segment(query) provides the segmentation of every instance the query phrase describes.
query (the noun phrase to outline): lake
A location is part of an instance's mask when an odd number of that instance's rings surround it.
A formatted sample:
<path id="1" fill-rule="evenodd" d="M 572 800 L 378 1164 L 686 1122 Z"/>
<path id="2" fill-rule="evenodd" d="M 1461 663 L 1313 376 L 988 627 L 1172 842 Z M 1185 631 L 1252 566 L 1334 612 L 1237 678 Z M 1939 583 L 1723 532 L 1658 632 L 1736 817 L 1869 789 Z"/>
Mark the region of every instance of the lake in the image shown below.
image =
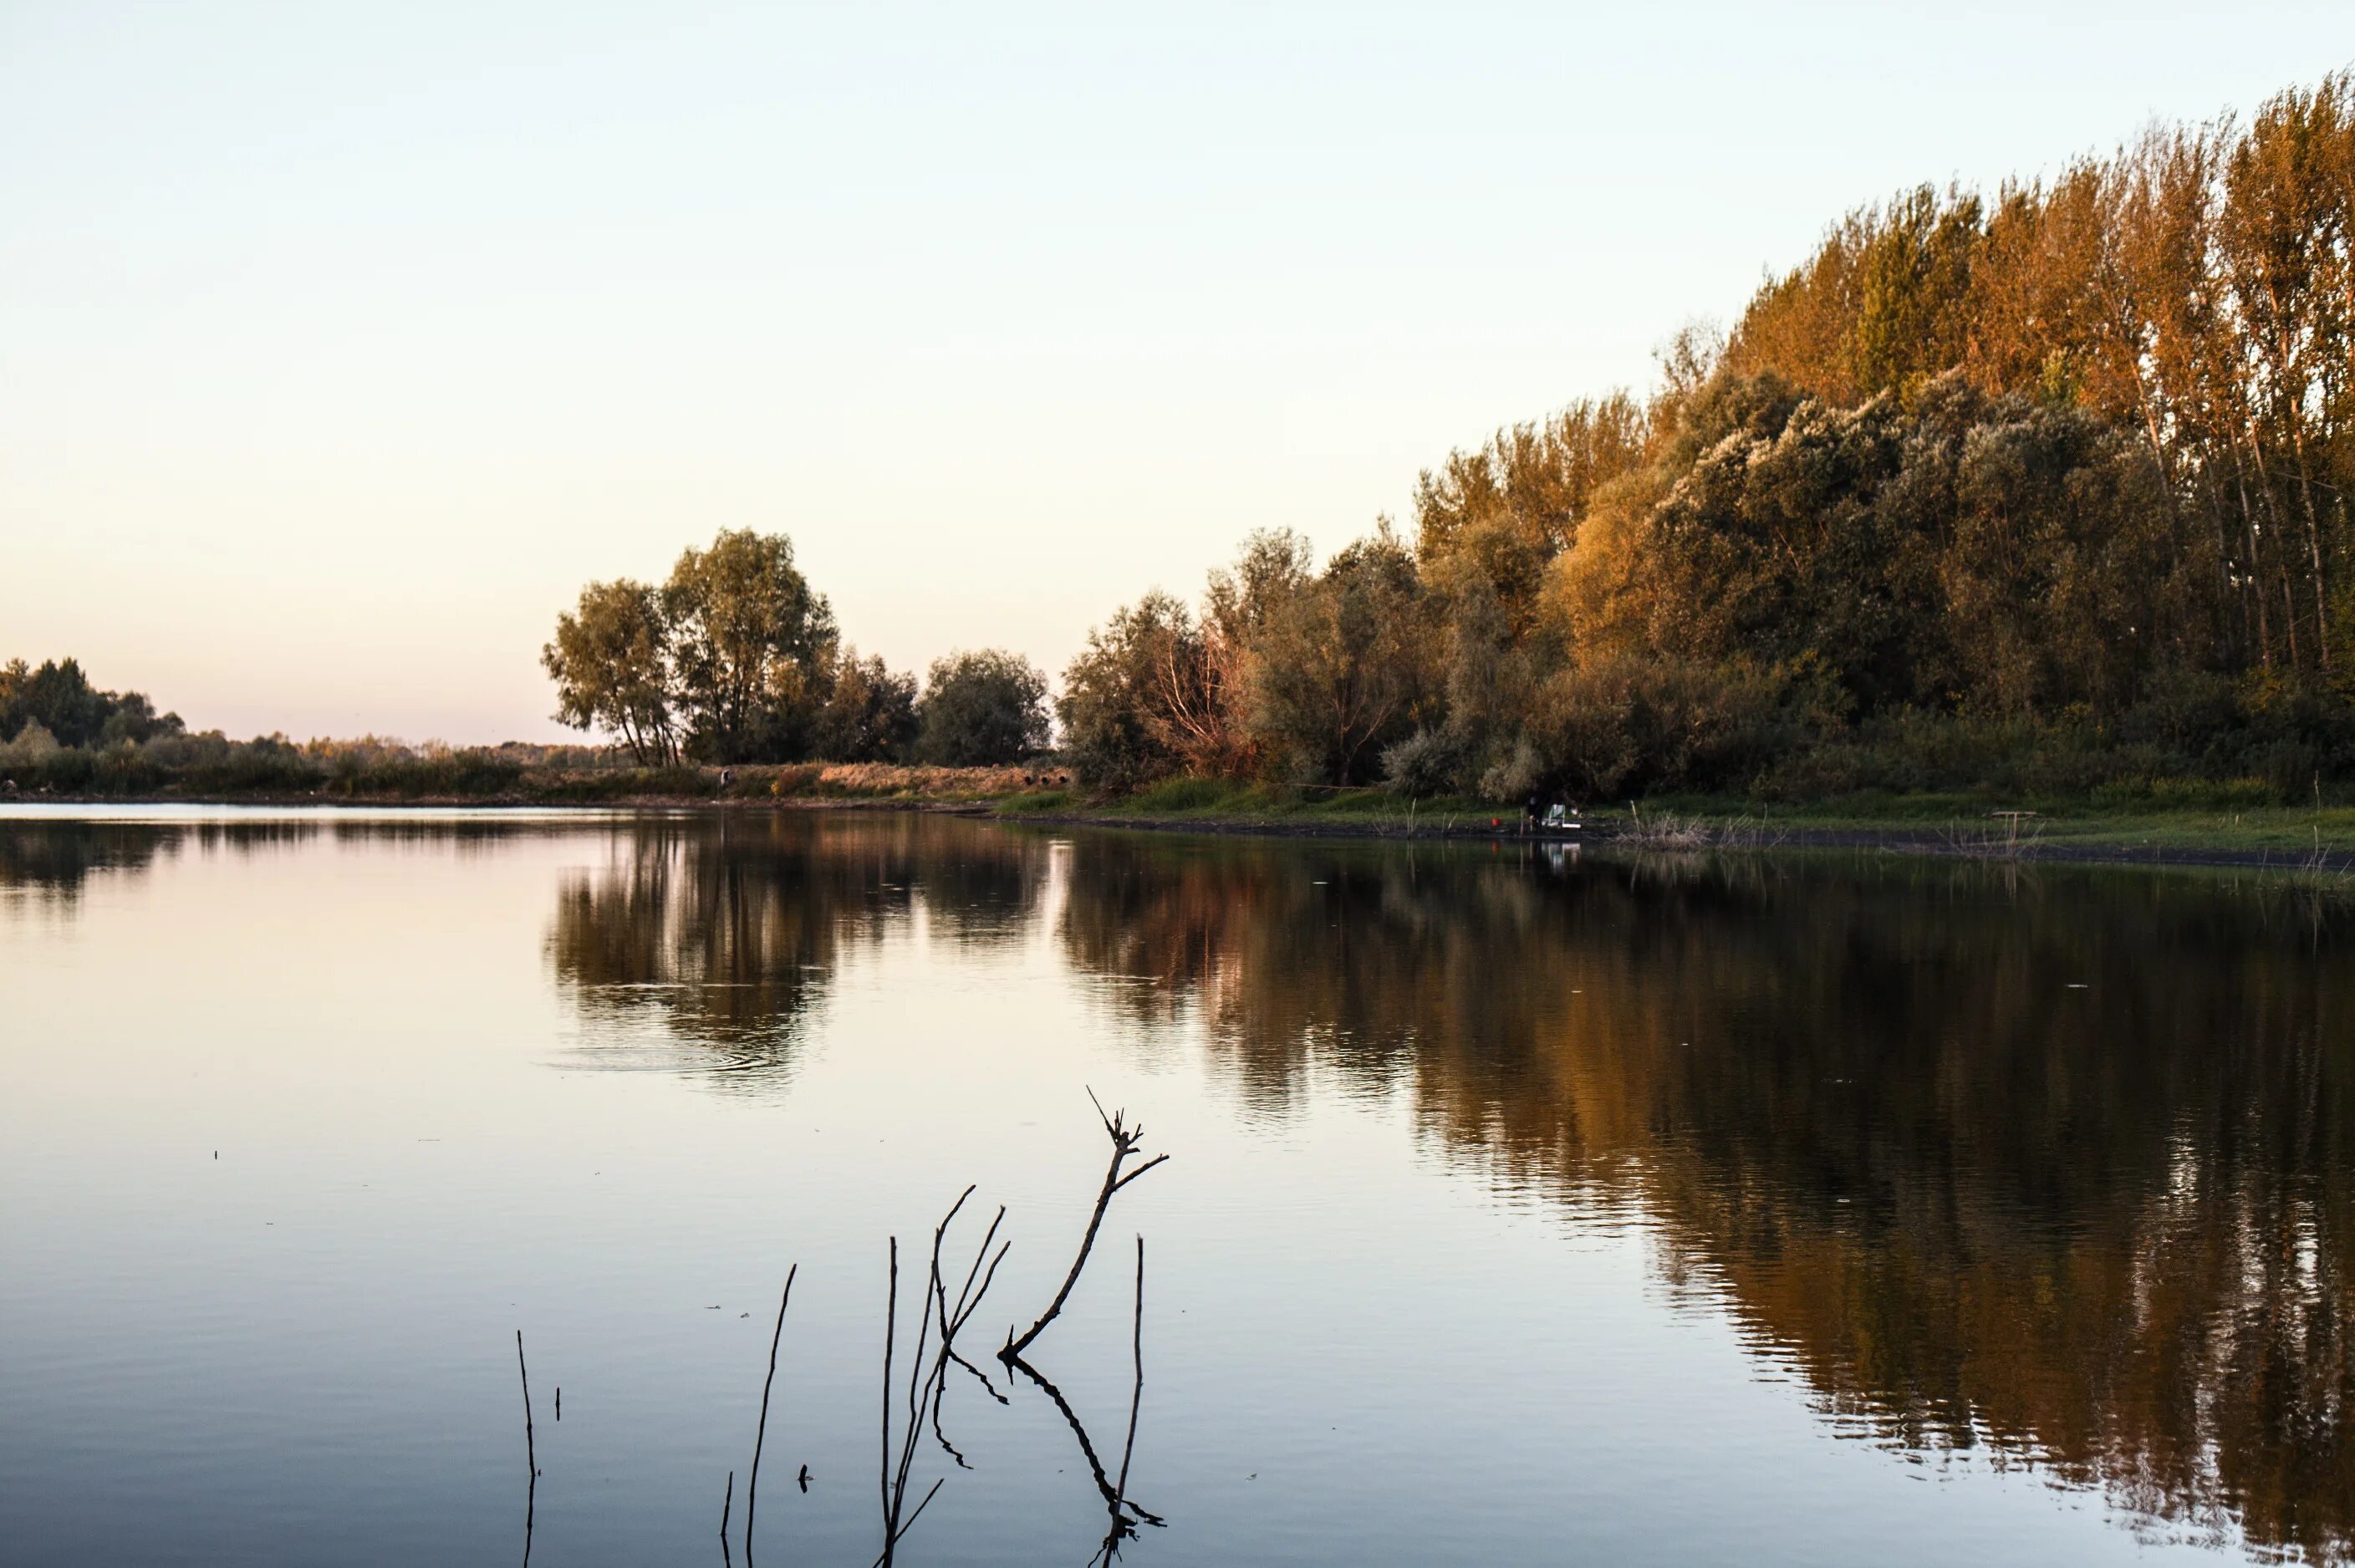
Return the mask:
<path id="1" fill-rule="evenodd" d="M 741 1561 L 753 1446 L 762 1445 L 753 1561 L 868 1566 L 902 1467 L 900 1563 L 1285 1564 L 2347 1561 L 2355 1533 L 2355 949 L 2340 899 L 2251 877 L 1846 855 L 1626 860 L 1518 845 L 1358 844 L 1075 832 L 874 812 L 531 814 L 16 808 L 0 820 L 0 1552 L 9 1564 L 715 1563 Z M 969 1369 L 919 1351 L 935 1225 L 972 1183 L 942 1250 L 952 1304 L 1000 1204 L 1005 1259 L 956 1345 Z M 994 1353 L 1056 1296 L 1112 1154 L 1090 1093 L 1144 1128 L 1140 1152 L 1063 1310 L 1011 1367 Z"/>

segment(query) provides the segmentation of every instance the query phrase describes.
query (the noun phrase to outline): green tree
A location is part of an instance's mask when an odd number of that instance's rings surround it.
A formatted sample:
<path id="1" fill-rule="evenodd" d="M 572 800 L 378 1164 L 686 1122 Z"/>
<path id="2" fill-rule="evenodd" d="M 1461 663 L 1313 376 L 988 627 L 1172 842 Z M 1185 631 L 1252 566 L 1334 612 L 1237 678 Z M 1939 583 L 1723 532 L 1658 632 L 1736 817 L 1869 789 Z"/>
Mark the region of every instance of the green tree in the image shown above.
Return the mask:
<path id="1" fill-rule="evenodd" d="M 1092 786 L 1128 790 L 1185 768 L 1191 724 L 1214 722 L 1208 643 L 1184 603 L 1158 590 L 1115 612 L 1105 627 L 1091 630 L 1086 648 L 1068 666 L 1055 707 L 1062 726 L 1064 747 L 1079 778 Z"/>
<path id="2" fill-rule="evenodd" d="M 1412 555 L 1386 525 L 1337 555 L 1319 577 L 1273 608 L 1251 644 L 1252 722 L 1280 774 L 1297 781 L 1351 785 L 1369 782 L 1377 774 L 1382 752 L 1437 714 L 1439 686 L 1431 615 Z"/>
<path id="3" fill-rule="evenodd" d="M 1973 424 L 1959 444 L 1951 541 L 1941 554 L 1945 637 L 1954 650 L 1950 681 L 1987 706 L 2005 713 L 2053 712 L 2074 703 L 2114 715 L 2137 696 L 2155 664 L 2195 662 L 2211 639 L 2188 586 L 2211 577 L 2202 537 L 2172 525 L 2158 468 L 2132 429 L 2105 424 L 2080 409 L 2010 404 Z"/>
<path id="4" fill-rule="evenodd" d="M 1275 616 L 1315 580 L 1307 540 L 1285 529 L 1252 534 L 1233 564 L 1211 572 L 1198 619 L 1175 597 L 1156 590 L 1090 633 L 1089 647 L 1069 666 L 1058 707 L 1074 767 L 1082 778 L 1103 787 L 1125 789 L 1180 769 L 1199 776 L 1246 777 L 1263 760 L 1263 748 L 1249 711 L 1252 646 Z"/>
<path id="5" fill-rule="evenodd" d="M 137 692 L 119 693 L 101 690 L 91 682 L 75 658 L 46 661 L 36 669 L 19 658 L 0 668 L 0 740 L 7 740 L 27 726 L 37 726 L 60 747 L 80 747 L 144 742 L 159 736 L 176 735 L 185 727 L 176 714 L 157 714 L 148 697 Z"/>
<path id="6" fill-rule="evenodd" d="M 821 675 L 834 655 L 838 635 L 830 607 L 794 567 L 792 544 L 784 535 L 724 530 L 708 549 L 683 552 L 662 592 L 663 612 L 669 630 L 675 705 L 684 719 L 687 751 L 702 759 L 721 762 L 791 760 L 806 754 L 812 724 L 824 696 Z"/>
<path id="7" fill-rule="evenodd" d="M 816 717 L 813 739 L 815 755 L 829 760 L 847 762 L 897 761 L 907 754 L 917 734 L 917 682 L 912 674 L 890 671 L 879 654 L 860 659 L 855 648 L 846 648 L 832 672 L 830 690 Z"/>
<path id="8" fill-rule="evenodd" d="M 952 767 L 990 766 L 1013 762 L 1046 748 L 1051 736 L 1044 674 L 1020 655 L 998 649 L 955 652 L 932 663 L 918 711 L 917 755 L 923 762 Z"/>
<path id="9" fill-rule="evenodd" d="M 555 639 L 542 648 L 541 662 L 559 687 L 558 720 L 579 728 L 602 727 L 620 736 L 640 766 L 666 766 L 678 760 L 679 744 L 673 715 L 670 633 L 660 594 L 650 587 L 626 578 L 586 587 L 574 611 L 559 615 Z"/>

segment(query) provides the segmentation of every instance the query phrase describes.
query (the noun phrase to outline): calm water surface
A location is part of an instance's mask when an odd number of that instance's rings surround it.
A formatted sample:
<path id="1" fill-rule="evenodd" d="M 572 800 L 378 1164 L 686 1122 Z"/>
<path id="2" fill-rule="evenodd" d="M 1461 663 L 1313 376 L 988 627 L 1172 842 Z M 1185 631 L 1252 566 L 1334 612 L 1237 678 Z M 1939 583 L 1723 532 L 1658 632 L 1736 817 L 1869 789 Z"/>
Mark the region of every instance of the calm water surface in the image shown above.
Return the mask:
<path id="1" fill-rule="evenodd" d="M 1117 1469 L 1142 1360 L 1128 1494 L 1166 1522 L 1123 1547 L 1133 1564 L 2346 1561 L 2355 1529 L 2350 1321 L 2355 1247 L 2355 952 L 2337 906 L 2249 881 L 1897 862 L 1638 863 L 1496 851 L 1076 835 L 897 817 L 18 812 L 0 822 L 0 1559 L 11 1564 L 499 1563 L 543 1564 L 713 1563 L 730 1471 L 735 1557 L 778 1287 L 796 1263 L 762 1464 L 759 1558 L 865 1568 L 875 1555 L 888 1236 L 915 1276 L 949 1201 L 980 1184 L 951 1247 L 962 1265 L 999 1202 L 1013 1247 L 968 1339 L 996 1390 L 955 1370 L 913 1460 L 911 1491 L 948 1478 L 900 1552 L 905 1564 L 1082 1563 L 1108 1529 L 1087 1450 Z M 1107 1154 L 1087 1086 L 1174 1157 L 1116 1198 L 1095 1263 L 1030 1357 L 1069 1408 L 982 1353 L 1045 1305 L 1068 1266 Z M 516 1330 L 527 1340 L 541 1476 L 528 1494 Z M 1134 1335 L 1136 1234 L 1146 1237 L 1142 1331 Z"/>

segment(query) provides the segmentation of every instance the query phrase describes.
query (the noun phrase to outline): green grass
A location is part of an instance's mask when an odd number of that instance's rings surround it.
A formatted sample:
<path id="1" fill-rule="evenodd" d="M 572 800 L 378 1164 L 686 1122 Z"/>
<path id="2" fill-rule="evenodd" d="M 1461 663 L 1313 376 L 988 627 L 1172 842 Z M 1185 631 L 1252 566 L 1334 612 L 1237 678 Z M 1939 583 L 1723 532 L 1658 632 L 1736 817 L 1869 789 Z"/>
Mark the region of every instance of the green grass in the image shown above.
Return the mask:
<path id="1" fill-rule="evenodd" d="M 2018 828 L 2021 839 L 2053 848 L 2205 850 L 2289 855 L 2355 852 L 2355 807 L 2233 803 L 2230 786 L 2216 786 L 2215 804 L 2186 804 L 2189 789 L 2074 800 L 2035 799 L 2004 803 L 1977 795 L 1945 794 L 1897 795 L 1874 793 L 1816 803 L 1764 803 L 1726 797 L 1668 797 L 1641 801 L 1638 810 L 1696 816 L 1716 826 L 1736 821 L 1773 833 L 1779 827 L 1804 832 L 1898 832 L 1955 836 L 1969 841 L 2005 834 L 2010 830 L 1997 811 L 2029 810 Z M 1608 825 L 1627 820 L 1629 807 L 1623 803 L 1590 810 L 1589 819 Z"/>
<path id="2" fill-rule="evenodd" d="M 1235 810 L 1241 806 L 1245 797 L 1254 792 L 1253 789 L 1228 779 L 1182 777 L 1167 779 L 1144 789 L 1119 803 L 1123 809 L 1139 815 L 1175 815 L 1218 810 Z"/>
<path id="3" fill-rule="evenodd" d="M 998 811 L 1006 814 L 1016 815 L 1060 812 L 1073 809 L 1075 803 L 1072 791 L 1054 789 L 1026 792 L 1001 799 L 996 803 Z"/>
<path id="4" fill-rule="evenodd" d="M 2294 862 L 2317 853 L 2355 853 L 2355 807 L 2249 803 L 2244 787 L 2226 784 L 2105 792 L 2093 799 L 1999 802 L 1977 794 L 1873 792 L 1797 805 L 1724 796 L 1663 796 L 1639 800 L 1635 810 L 1698 819 L 1715 830 L 1740 825 L 1752 844 L 1772 844 L 1785 828 L 1799 841 L 1819 833 L 1899 834 L 1937 842 L 1982 843 L 2002 839 L 2012 831 L 1998 810 L 2030 810 L 2018 828 L 2020 842 L 2052 849 L 2204 851 L 2262 853 Z M 998 801 L 1004 815 L 1076 815 L 1092 820 L 1220 826 L 1479 831 L 1493 822 L 1508 831 L 1518 822 L 1518 808 L 1458 797 L 1413 803 L 1381 789 L 1308 790 L 1220 779 L 1174 778 L 1122 799 L 1091 800 L 1079 791 L 1044 791 Z M 1629 822 L 1630 806 L 1622 801 L 1591 805 L 1581 815 L 1605 833 Z"/>
<path id="5" fill-rule="evenodd" d="M 1298 788 L 1215 779 L 1178 778 L 1163 780 L 1126 797 L 1092 800 L 1075 791 L 1057 791 L 1012 797 L 998 803 L 1007 815 L 1065 812 L 1111 820 L 1264 825 L 1281 823 L 1389 826 L 1427 825 L 1494 817 L 1517 821 L 1518 811 L 1458 798 L 1412 803 L 1380 789 L 1332 789 Z"/>

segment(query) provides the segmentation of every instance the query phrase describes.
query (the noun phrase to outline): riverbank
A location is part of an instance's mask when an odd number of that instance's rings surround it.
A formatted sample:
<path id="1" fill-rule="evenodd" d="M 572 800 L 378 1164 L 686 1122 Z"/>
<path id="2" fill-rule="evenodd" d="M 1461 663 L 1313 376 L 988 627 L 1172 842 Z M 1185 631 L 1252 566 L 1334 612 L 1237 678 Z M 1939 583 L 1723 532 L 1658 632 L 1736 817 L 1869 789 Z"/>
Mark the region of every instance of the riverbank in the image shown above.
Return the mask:
<path id="1" fill-rule="evenodd" d="M 868 764 L 662 769 L 525 768 L 458 775 L 428 767 L 321 781 L 310 788 L 234 787 L 232 781 L 186 779 L 143 789 L 0 791 L 0 803 L 299 806 L 922 810 L 1035 824 L 1218 834 L 1331 838 L 1520 840 L 1519 811 L 1470 800 L 1407 800 L 1385 791 L 1299 789 L 1200 779 L 1174 779 L 1121 800 L 1092 800 L 1056 768 L 943 768 Z M 2261 867 L 2355 881 L 2355 807 L 2143 800 L 1998 802 L 1972 795 L 1869 796 L 1802 807 L 1695 796 L 1590 807 L 1577 842 L 1590 846 L 1675 853 L 1754 853 L 1802 849 L 1871 850 L 1999 861 L 2073 861 Z"/>
<path id="2" fill-rule="evenodd" d="M 1799 808 L 1680 800 L 1625 803 L 1586 810 L 1575 842 L 1598 848 L 1667 853 L 1767 853 L 1785 850 L 1871 850 L 1993 861 L 2247 866 L 2355 881 L 2355 809 L 2250 808 L 2227 811 L 2168 809 L 2130 811 L 2052 802 L 2016 809 L 1956 798 L 1922 797 Z M 1254 810 L 1221 805 L 1170 810 L 1127 802 L 1089 804 L 1049 793 L 1001 801 L 991 814 L 1007 821 L 1165 832 L 1300 836 L 1462 839 L 1522 842 L 1519 812 L 1461 802 L 1439 802 L 1411 811 L 1401 801 L 1274 804 Z"/>

